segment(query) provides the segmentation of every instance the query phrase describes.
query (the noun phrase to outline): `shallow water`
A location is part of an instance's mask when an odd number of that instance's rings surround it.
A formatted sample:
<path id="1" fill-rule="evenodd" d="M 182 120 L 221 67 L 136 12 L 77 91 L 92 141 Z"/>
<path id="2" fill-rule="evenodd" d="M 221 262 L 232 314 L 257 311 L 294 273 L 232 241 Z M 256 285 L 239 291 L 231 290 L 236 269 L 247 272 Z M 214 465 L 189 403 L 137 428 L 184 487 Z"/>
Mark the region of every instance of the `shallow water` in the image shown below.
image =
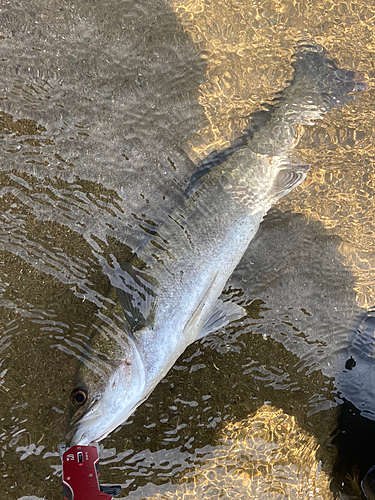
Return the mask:
<path id="1" fill-rule="evenodd" d="M 142 240 L 180 203 L 196 164 L 206 153 L 226 147 L 246 124 L 246 117 L 284 87 L 292 74 L 291 61 L 296 41 L 313 37 L 340 66 L 366 71 L 371 90 L 343 109 L 332 112 L 313 127 L 306 128 L 297 155 L 311 165 L 306 181 L 271 210 L 224 292 L 249 310 L 246 320 L 191 346 L 128 423 L 101 443 L 101 482 L 122 484 L 121 498 L 169 497 L 228 498 L 332 498 L 340 490 L 342 498 L 360 498 L 358 480 L 375 461 L 374 422 L 340 399 L 335 388 L 348 355 L 347 348 L 363 314 L 374 307 L 374 129 L 373 66 L 375 9 L 364 2 L 199 1 L 157 2 L 148 0 L 100 2 L 96 1 L 74 3 L 20 1 L 2 5 L 0 13 L 1 74 L 0 127 L 1 136 L 0 319 L 0 459 L 1 489 L 8 499 L 62 499 L 61 465 L 56 448 L 65 430 L 65 414 L 76 362 L 96 313 L 107 306 L 114 261 L 126 261 Z M 371 355 L 365 358 L 371 375 Z"/>

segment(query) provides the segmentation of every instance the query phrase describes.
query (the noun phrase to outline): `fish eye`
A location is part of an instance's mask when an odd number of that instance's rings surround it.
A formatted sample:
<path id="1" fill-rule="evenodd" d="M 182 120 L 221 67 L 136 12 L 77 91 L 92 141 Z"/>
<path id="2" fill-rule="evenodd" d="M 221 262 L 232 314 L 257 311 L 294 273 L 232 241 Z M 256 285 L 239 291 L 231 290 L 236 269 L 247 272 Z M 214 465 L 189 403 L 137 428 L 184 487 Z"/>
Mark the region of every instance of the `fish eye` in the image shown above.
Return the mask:
<path id="1" fill-rule="evenodd" d="M 71 395 L 71 400 L 74 406 L 81 406 L 86 402 L 87 398 L 87 392 L 86 390 L 81 388 L 76 388 L 78 389 L 74 389 Z"/>

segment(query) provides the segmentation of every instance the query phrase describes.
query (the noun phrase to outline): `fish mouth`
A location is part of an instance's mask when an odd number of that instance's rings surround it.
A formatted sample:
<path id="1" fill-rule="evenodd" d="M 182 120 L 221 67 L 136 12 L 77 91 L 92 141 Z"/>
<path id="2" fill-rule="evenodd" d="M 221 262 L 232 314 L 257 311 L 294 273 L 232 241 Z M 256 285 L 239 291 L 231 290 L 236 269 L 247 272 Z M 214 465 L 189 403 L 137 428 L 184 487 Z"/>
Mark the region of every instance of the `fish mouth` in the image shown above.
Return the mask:
<path id="1" fill-rule="evenodd" d="M 82 445 L 82 446 L 86 446 L 90 445 L 91 442 L 95 442 L 92 440 L 88 441 L 84 439 L 87 433 L 84 430 L 80 431 L 80 429 L 79 422 L 78 422 L 73 426 L 66 432 L 64 441 L 65 449 L 65 450 L 73 446 Z M 99 439 L 94 440 L 96 441 Z"/>
<path id="2" fill-rule="evenodd" d="M 65 448 L 64 451 L 70 447 L 79 445 L 86 446 L 90 445 L 92 443 L 96 443 L 108 436 L 111 432 L 121 425 L 125 421 L 122 416 L 113 420 L 111 425 L 103 431 L 93 436 L 93 439 L 85 440 L 85 436 L 90 433 L 90 424 L 94 424 L 97 419 L 103 416 L 103 412 L 97 411 L 96 410 L 95 415 L 89 414 L 93 411 L 91 406 L 91 412 L 83 414 L 79 419 L 70 426 L 66 432 L 64 439 L 64 444 Z M 126 419 L 132 414 L 139 404 L 137 403 L 131 406 L 127 413 Z M 143 402 L 148 397 L 149 393 L 145 398 L 141 398 Z M 83 421 L 84 423 L 84 428 L 80 431 Z M 92 406 L 96 403 L 99 405 L 99 401 L 95 401 Z"/>
<path id="3" fill-rule="evenodd" d="M 64 438 L 64 442 L 66 449 L 78 444 L 77 439 L 73 439 L 76 437 L 78 429 L 78 425 L 76 425 L 80 422 L 78 422 L 69 428 L 65 434 Z"/>
<path id="4" fill-rule="evenodd" d="M 78 418 L 74 421 L 69 424 L 64 437 L 64 441 L 67 447 L 68 448 L 72 446 L 82 444 L 81 440 L 85 436 L 86 432 L 82 431 L 80 436 L 77 436 L 78 432 L 82 425 L 86 428 L 90 427 L 90 423 L 94 423 L 98 418 L 102 417 L 103 413 L 98 409 L 100 407 L 100 403 L 99 399 L 95 399 L 90 405 L 85 412 Z M 76 437 L 78 439 L 73 439 Z"/>
<path id="5" fill-rule="evenodd" d="M 117 422 L 114 424 L 107 430 L 97 435 L 92 439 L 86 439 L 87 431 L 83 429 L 80 433 L 80 428 L 81 418 L 66 432 L 64 441 L 59 445 L 63 451 L 62 450 L 62 455 L 69 447 L 81 445 L 84 446 L 88 446 L 99 441 L 104 438 L 111 432 L 121 424 L 121 422 Z"/>

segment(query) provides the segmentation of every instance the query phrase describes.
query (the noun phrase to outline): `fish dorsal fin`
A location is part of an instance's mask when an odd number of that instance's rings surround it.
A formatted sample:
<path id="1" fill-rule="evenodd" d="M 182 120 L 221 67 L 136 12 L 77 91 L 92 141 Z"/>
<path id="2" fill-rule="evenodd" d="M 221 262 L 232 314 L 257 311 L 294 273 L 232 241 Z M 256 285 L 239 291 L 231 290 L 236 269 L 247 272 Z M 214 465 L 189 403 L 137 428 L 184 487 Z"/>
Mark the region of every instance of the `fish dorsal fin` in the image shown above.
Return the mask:
<path id="1" fill-rule="evenodd" d="M 219 298 L 215 303 L 210 316 L 205 323 L 197 336 L 197 340 L 202 338 L 209 334 L 214 332 L 226 326 L 233 321 L 243 318 L 247 314 L 245 309 L 235 303 L 230 301 L 224 302 Z"/>
<path id="2" fill-rule="evenodd" d="M 116 287 L 119 300 L 130 326 L 133 331 L 153 323 L 156 298 L 155 287 L 155 279 L 148 274 L 146 270 L 142 270 L 135 266 L 136 259 L 132 259 L 132 261 L 121 264 L 120 269 L 116 277 Z"/>
<path id="3" fill-rule="evenodd" d="M 280 198 L 287 194 L 301 183 L 306 177 L 306 173 L 309 169 L 309 165 L 305 165 L 301 163 L 293 163 L 286 166 L 279 171 L 274 182 L 270 192 L 270 198 L 272 203 L 276 203 Z"/>

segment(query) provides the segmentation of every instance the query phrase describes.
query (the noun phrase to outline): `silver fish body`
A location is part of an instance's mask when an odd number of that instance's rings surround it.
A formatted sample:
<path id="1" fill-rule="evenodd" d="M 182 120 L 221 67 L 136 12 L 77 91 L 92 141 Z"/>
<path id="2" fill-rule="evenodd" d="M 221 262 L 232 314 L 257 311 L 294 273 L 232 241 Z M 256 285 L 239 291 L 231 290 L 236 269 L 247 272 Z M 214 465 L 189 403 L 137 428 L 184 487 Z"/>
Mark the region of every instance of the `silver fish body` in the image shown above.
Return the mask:
<path id="1" fill-rule="evenodd" d="M 71 421 L 66 437 L 69 446 L 100 440 L 126 420 L 150 393 L 191 343 L 245 315 L 243 308 L 231 302 L 222 302 L 219 297 L 226 283 L 257 231 L 264 216 L 272 204 L 289 192 L 305 178 L 307 167 L 290 156 L 298 141 L 300 130 L 295 124 L 311 124 L 324 113 L 349 102 L 354 97 L 348 93 L 367 90 L 362 74 L 339 69 L 326 58 L 324 49 L 316 45 L 301 46 L 293 64 L 295 70 L 294 79 L 270 109 L 260 113 L 260 122 L 250 125 L 249 130 L 228 149 L 216 155 L 211 155 L 204 161 L 192 187 L 193 192 L 183 205 L 176 210 L 138 252 L 132 261 L 116 269 L 115 283 L 125 319 L 120 306 L 116 305 L 111 319 L 103 318 L 102 325 L 95 330 L 87 350 L 87 359 L 83 360 L 77 370 L 75 385 L 71 398 Z"/>

